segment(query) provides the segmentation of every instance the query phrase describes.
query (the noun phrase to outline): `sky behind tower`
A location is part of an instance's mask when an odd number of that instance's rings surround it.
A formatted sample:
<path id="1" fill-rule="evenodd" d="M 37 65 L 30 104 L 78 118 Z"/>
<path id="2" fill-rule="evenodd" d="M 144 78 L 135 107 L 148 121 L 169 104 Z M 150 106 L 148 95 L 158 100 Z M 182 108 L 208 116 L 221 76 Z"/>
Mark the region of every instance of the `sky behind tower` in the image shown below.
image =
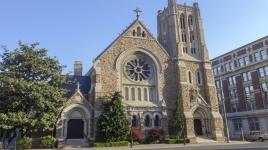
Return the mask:
<path id="1" fill-rule="evenodd" d="M 0 45 L 12 49 L 17 48 L 19 40 L 26 43 L 40 42 L 40 48 L 48 48 L 50 56 L 56 56 L 62 64 L 67 65 L 65 73 L 69 72 L 73 70 L 73 62 L 78 59 L 84 62 L 84 74 L 90 69 L 93 59 L 105 49 L 135 18 L 135 14 L 133 10 L 138 7 L 142 10 L 141 20 L 157 38 L 157 11 L 167 7 L 167 0 L 56 0 L 2 0 L 0 3 L 0 16 L 1 20 L 0 29 Z M 206 41 L 210 56 L 212 58 L 265 36 L 268 35 L 268 12 L 268 0 L 177 0 L 177 3 L 191 5 L 197 1 L 201 10 Z M 4 52 L 1 48 L 0 53 Z"/>

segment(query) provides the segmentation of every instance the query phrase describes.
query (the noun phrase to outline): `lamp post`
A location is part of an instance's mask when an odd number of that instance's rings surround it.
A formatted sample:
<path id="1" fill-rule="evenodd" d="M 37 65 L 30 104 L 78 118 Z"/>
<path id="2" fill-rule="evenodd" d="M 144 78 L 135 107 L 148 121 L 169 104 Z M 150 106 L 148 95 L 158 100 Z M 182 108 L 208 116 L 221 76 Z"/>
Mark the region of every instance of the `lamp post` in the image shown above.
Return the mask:
<path id="1" fill-rule="evenodd" d="M 223 108 L 224 117 L 225 123 L 226 135 L 227 137 L 226 142 L 229 143 L 229 131 L 227 117 L 225 104 L 225 100 L 223 90 L 223 86 L 222 88 L 223 84 L 221 79 L 221 75 L 219 78 L 221 85 L 221 89 L 222 87 L 221 91 L 221 95 Z"/>

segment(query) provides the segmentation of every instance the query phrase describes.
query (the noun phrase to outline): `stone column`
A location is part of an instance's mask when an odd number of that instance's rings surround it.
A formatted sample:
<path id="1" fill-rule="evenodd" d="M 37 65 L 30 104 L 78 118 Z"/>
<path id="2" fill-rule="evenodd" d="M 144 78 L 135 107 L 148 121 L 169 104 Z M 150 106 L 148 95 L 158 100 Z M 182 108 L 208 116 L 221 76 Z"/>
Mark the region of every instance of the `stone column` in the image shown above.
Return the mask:
<path id="1" fill-rule="evenodd" d="M 191 112 L 184 112 L 186 124 L 186 127 L 185 127 L 187 134 L 187 138 L 189 138 L 191 143 L 196 143 L 196 137 L 194 127 L 194 120 L 193 116 Z"/>

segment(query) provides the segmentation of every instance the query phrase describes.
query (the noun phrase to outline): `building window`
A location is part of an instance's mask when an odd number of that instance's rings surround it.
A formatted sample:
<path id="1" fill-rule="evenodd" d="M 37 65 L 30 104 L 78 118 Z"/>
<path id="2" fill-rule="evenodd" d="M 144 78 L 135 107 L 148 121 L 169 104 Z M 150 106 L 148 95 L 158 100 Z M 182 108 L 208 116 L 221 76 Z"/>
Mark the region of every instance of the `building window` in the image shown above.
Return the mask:
<path id="1" fill-rule="evenodd" d="M 215 76 L 218 75 L 222 73 L 221 70 L 221 66 L 217 66 L 219 67 L 215 67 L 213 70 Z"/>
<path id="2" fill-rule="evenodd" d="M 142 35 L 142 37 L 146 37 L 146 34 L 143 30 Z"/>
<path id="3" fill-rule="evenodd" d="M 191 52 L 192 54 L 196 54 L 196 49 L 195 48 L 191 48 Z"/>
<path id="4" fill-rule="evenodd" d="M 148 101 L 148 95 L 147 88 L 144 88 L 144 100 L 147 101 Z"/>
<path id="5" fill-rule="evenodd" d="M 193 19 L 192 15 L 190 15 L 188 17 L 188 21 L 189 27 L 190 29 L 193 25 Z"/>
<path id="6" fill-rule="evenodd" d="M 152 101 L 153 101 L 153 88 L 149 88 L 149 100 Z"/>
<path id="7" fill-rule="evenodd" d="M 262 50 L 260 51 L 262 59 L 266 59 L 267 57 L 267 52 L 264 50 Z"/>
<path id="8" fill-rule="evenodd" d="M 133 30 L 132 35 L 135 36 L 136 36 L 136 32 L 137 31 Z"/>
<path id="9" fill-rule="evenodd" d="M 255 60 L 256 62 L 267 58 L 267 52 L 264 50 L 260 50 L 262 51 L 257 52 L 254 54 Z"/>
<path id="10" fill-rule="evenodd" d="M 183 32 L 181 35 L 182 37 L 182 42 L 186 42 L 186 33 Z"/>
<path id="11" fill-rule="evenodd" d="M 138 100 L 142 101 L 140 100 L 142 99 L 141 92 L 141 88 L 138 88 Z"/>
<path id="12" fill-rule="evenodd" d="M 248 56 L 245 56 L 245 57 L 238 59 L 239 65 L 239 67 L 243 67 L 250 64 L 250 61 Z"/>
<path id="13" fill-rule="evenodd" d="M 135 88 L 133 86 L 131 89 L 131 99 L 134 100 L 135 100 Z"/>
<path id="14" fill-rule="evenodd" d="M 145 121 L 145 126 L 148 127 L 152 126 L 151 125 L 151 120 L 149 115 L 147 115 L 146 114 L 145 119 L 144 123 Z"/>
<path id="15" fill-rule="evenodd" d="M 181 29 L 185 29 L 185 16 L 186 15 L 182 14 L 181 13 L 180 18 Z"/>
<path id="16" fill-rule="evenodd" d="M 197 81 L 200 86 L 202 83 L 202 77 L 200 72 L 198 70 L 197 75 Z"/>
<path id="17" fill-rule="evenodd" d="M 156 115 L 154 121 L 154 127 L 160 127 L 160 120 L 159 115 Z"/>
<path id="18" fill-rule="evenodd" d="M 192 30 L 190 33 L 190 42 L 193 43 L 194 41 L 194 32 Z"/>
<path id="19" fill-rule="evenodd" d="M 237 99 L 237 90 L 235 89 L 230 89 L 229 92 L 230 97 L 235 99 L 236 97 Z"/>
<path id="20" fill-rule="evenodd" d="M 132 120 L 132 127 L 138 127 L 138 120 L 136 115 L 133 115 Z"/>
<path id="21" fill-rule="evenodd" d="M 258 69 L 260 77 L 268 76 L 268 66 L 266 66 Z"/>
<path id="22" fill-rule="evenodd" d="M 190 71 L 188 73 L 188 79 L 189 83 L 192 83 L 192 75 Z"/>
<path id="23" fill-rule="evenodd" d="M 128 87 L 125 87 L 125 100 L 129 100 L 129 91 Z"/>
<path id="24" fill-rule="evenodd" d="M 215 82 L 217 90 L 218 89 L 220 89 L 222 87 L 221 82 L 220 80 L 216 80 Z"/>
<path id="25" fill-rule="evenodd" d="M 259 131 L 260 129 L 259 122 L 258 118 L 248 118 L 249 127 L 250 131 Z"/>
<path id="26" fill-rule="evenodd" d="M 233 119 L 233 124 L 235 132 L 236 131 L 240 131 L 241 129 L 242 128 L 243 128 L 242 124 L 242 120 L 240 119 Z"/>
<path id="27" fill-rule="evenodd" d="M 251 73 L 249 72 L 245 72 L 247 73 L 243 73 L 243 79 L 244 81 L 248 81 L 252 80 Z"/>
<path id="28" fill-rule="evenodd" d="M 230 70 L 234 70 L 235 66 L 234 67 L 234 62 L 230 62 L 229 64 L 230 66 Z"/>
<path id="29" fill-rule="evenodd" d="M 254 90 L 252 85 L 248 86 L 245 87 L 245 92 L 246 96 L 250 96 L 253 92 L 254 94 Z"/>
<path id="30" fill-rule="evenodd" d="M 221 92 L 219 92 L 218 91 L 217 96 L 219 103 L 222 99 L 222 97 Z"/>
<path id="31" fill-rule="evenodd" d="M 267 83 L 262 83 L 261 86 L 263 92 L 267 91 L 266 92 L 268 91 L 268 90 L 267 86 L 268 88 Z"/>
<path id="32" fill-rule="evenodd" d="M 228 77 L 227 80 L 228 80 L 228 84 L 231 86 L 235 86 L 236 84 L 236 77 L 234 76 L 230 76 L 232 77 Z"/>
<path id="33" fill-rule="evenodd" d="M 243 58 L 245 63 L 245 65 L 249 65 L 250 63 L 249 57 L 247 56 Z"/>
<path id="34" fill-rule="evenodd" d="M 225 65 L 224 63 L 225 71 L 228 72 L 232 69 L 230 69 L 230 65 L 231 64 L 227 63 Z"/>
<path id="35" fill-rule="evenodd" d="M 183 47 L 183 53 L 188 53 L 188 51 L 187 47 Z"/>
<path id="36" fill-rule="evenodd" d="M 142 33 L 141 31 L 141 27 L 137 27 L 137 36 L 140 37 Z"/>

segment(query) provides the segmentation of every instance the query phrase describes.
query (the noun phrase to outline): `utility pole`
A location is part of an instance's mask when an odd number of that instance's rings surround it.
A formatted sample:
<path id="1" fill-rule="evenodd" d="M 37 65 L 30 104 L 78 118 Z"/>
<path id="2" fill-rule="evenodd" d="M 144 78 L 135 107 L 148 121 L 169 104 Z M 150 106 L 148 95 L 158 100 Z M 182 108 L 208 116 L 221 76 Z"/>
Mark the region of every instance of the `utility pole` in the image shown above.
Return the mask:
<path id="1" fill-rule="evenodd" d="M 229 143 L 229 132 L 228 123 L 226 111 L 225 103 L 225 99 L 223 91 L 223 83 L 220 75 L 219 81 L 220 79 L 221 87 L 221 94 L 223 109 L 225 123 L 226 135 L 227 140 L 226 138 L 226 142 Z"/>

